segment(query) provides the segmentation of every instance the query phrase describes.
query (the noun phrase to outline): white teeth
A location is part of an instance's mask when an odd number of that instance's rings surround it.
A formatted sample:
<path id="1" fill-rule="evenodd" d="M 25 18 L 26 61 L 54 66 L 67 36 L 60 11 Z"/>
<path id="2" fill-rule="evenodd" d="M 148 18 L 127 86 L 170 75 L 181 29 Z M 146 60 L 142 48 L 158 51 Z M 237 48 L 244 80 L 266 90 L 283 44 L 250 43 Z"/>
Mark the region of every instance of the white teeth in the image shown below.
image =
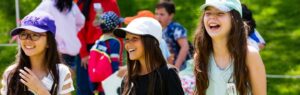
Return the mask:
<path id="1" fill-rule="evenodd" d="M 30 49 L 34 48 L 34 46 L 25 46 L 25 48 Z"/>
<path id="2" fill-rule="evenodd" d="M 127 51 L 131 52 L 135 51 L 135 49 L 130 49 Z"/>
<path id="3" fill-rule="evenodd" d="M 209 26 L 217 26 L 219 24 L 209 24 Z"/>

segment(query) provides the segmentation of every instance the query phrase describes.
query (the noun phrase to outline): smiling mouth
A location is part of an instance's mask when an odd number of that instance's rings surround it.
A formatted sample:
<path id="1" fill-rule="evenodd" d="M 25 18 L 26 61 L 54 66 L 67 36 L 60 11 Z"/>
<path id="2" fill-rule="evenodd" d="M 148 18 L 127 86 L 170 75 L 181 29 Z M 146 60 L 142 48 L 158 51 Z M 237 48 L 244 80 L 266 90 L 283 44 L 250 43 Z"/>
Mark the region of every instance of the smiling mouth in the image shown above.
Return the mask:
<path id="1" fill-rule="evenodd" d="M 130 53 L 136 51 L 136 49 L 129 49 L 128 52 Z"/>
<path id="2" fill-rule="evenodd" d="M 27 49 L 32 49 L 36 47 L 34 46 L 29 45 L 31 46 L 29 46 L 27 45 L 23 46 Z"/>
<path id="3" fill-rule="evenodd" d="M 220 28 L 220 25 L 218 24 L 209 24 L 209 28 L 212 30 L 216 30 Z"/>

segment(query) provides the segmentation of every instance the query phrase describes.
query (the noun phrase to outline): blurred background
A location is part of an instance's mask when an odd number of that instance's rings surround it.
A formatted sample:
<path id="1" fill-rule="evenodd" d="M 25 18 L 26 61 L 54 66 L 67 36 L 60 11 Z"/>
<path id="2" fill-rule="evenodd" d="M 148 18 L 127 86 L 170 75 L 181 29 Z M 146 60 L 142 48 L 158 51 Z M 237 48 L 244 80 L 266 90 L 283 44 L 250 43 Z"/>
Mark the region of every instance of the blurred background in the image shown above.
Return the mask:
<path id="1" fill-rule="evenodd" d="M 300 95 L 300 34 L 300 9 L 298 9 L 300 2 L 299 0 L 241 0 L 241 2 L 247 5 L 250 10 L 252 10 L 257 25 L 257 29 L 266 41 L 266 47 L 260 51 L 261 56 L 264 62 L 268 76 L 267 81 L 267 89 L 269 95 Z M 1 77 L 4 69 L 10 64 L 14 61 L 17 50 L 17 46 L 13 46 L 7 45 L 11 38 L 9 35 L 9 31 L 16 27 L 16 23 L 15 0 L 0 0 L 0 73 Z M 174 0 L 176 7 L 176 14 L 174 20 L 177 21 L 187 28 L 190 41 L 193 41 L 194 32 L 199 20 L 199 16 L 201 15 L 200 8 L 199 8 L 204 2 L 204 0 Z M 155 6 L 158 0 L 118 0 L 119 7 L 121 11 L 121 17 L 134 16 L 140 10 L 146 9 L 154 12 Z M 27 14 L 33 10 L 42 0 L 19 0 L 20 19 L 22 18 Z M 281 75 L 279 76 L 272 76 L 274 75 Z"/>

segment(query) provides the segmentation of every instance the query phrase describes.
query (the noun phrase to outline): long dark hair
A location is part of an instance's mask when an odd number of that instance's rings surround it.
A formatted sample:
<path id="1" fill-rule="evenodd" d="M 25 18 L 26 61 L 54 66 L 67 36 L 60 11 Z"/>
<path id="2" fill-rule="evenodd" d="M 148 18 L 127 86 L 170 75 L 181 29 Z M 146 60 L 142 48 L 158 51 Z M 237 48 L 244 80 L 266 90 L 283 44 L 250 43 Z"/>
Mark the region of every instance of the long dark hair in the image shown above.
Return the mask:
<path id="1" fill-rule="evenodd" d="M 8 84 L 7 91 L 7 95 L 23 95 L 28 92 L 27 88 L 28 89 L 22 82 L 18 80 L 22 77 L 19 76 L 19 70 L 25 68 L 23 67 L 31 68 L 31 64 L 29 58 L 24 52 L 20 46 L 19 49 L 18 53 L 16 57 L 15 63 L 16 67 L 9 73 L 7 80 Z M 57 95 L 58 88 L 59 82 L 59 73 L 58 69 L 57 64 L 60 63 L 59 54 L 57 48 L 56 40 L 55 39 L 53 34 L 49 32 L 47 32 L 47 43 L 48 47 L 46 50 L 45 58 L 44 63 L 45 63 L 44 65 L 48 72 L 50 73 L 54 80 L 54 82 L 50 91 L 51 95 Z"/>
<path id="2" fill-rule="evenodd" d="M 141 36 L 141 38 L 143 45 L 145 49 L 144 49 L 146 65 L 148 71 L 152 71 L 155 73 L 151 73 L 148 85 L 147 95 L 154 95 L 154 89 L 157 87 L 159 87 L 163 95 L 163 87 L 164 85 L 161 74 L 160 73 L 158 70 L 158 68 L 162 66 L 166 66 L 167 64 L 166 60 L 165 60 L 159 47 L 159 43 L 158 42 L 154 37 L 146 35 L 147 36 Z M 125 79 L 124 87 L 122 87 L 122 95 L 126 95 L 128 94 L 135 95 L 135 91 L 136 79 L 138 76 L 138 72 L 142 71 L 141 70 L 141 65 L 139 61 L 137 60 L 130 60 L 128 57 L 127 59 L 127 66 L 128 72 L 124 79 Z M 153 85 L 157 82 L 155 81 L 160 81 L 157 83 L 161 84 L 159 86 Z M 148 48 L 146 50 L 146 47 L 150 47 Z"/>
<path id="3" fill-rule="evenodd" d="M 246 65 L 247 45 L 246 36 L 246 24 L 244 24 L 241 17 L 237 11 L 233 10 L 231 12 L 230 10 L 231 17 L 231 21 L 232 27 L 230 32 L 228 36 L 227 47 L 229 51 L 231 58 L 233 58 L 234 62 L 234 70 L 233 77 L 236 82 L 237 91 L 242 95 L 246 95 L 246 93 L 248 93 L 251 88 L 249 77 L 249 73 L 248 69 Z M 194 72 L 196 79 L 196 92 L 194 92 L 198 95 L 205 95 L 207 89 L 209 85 L 208 73 L 208 69 L 209 57 L 211 53 L 212 51 L 213 53 L 213 46 L 212 39 L 208 34 L 204 26 L 204 22 L 200 20 L 199 26 L 197 29 L 194 42 L 195 50 L 194 61 L 195 59 L 195 68 Z M 200 18 L 203 19 L 203 16 Z"/>
<path id="4" fill-rule="evenodd" d="M 65 10 L 71 10 L 71 9 L 73 5 L 73 0 L 56 0 L 56 6 L 59 11 L 62 12 Z"/>

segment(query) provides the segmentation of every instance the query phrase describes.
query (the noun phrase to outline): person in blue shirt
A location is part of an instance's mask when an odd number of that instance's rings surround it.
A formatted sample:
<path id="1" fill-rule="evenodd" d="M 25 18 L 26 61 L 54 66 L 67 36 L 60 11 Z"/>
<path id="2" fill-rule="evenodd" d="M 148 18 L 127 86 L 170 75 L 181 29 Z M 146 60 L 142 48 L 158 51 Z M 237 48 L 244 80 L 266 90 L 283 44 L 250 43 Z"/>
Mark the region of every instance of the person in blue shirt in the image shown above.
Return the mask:
<path id="1" fill-rule="evenodd" d="M 188 56 L 189 52 L 189 46 L 187 38 L 187 30 L 181 25 L 177 22 L 173 21 L 173 18 L 175 14 L 175 5 L 171 2 L 162 2 L 156 5 L 155 13 L 155 17 L 160 23 L 163 29 L 163 39 L 167 42 L 171 56 L 173 60 L 172 61 L 168 61 L 170 62 L 176 66 L 176 68 L 181 70 L 185 68 L 185 61 L 191 58 L 191 56 Z"/>

